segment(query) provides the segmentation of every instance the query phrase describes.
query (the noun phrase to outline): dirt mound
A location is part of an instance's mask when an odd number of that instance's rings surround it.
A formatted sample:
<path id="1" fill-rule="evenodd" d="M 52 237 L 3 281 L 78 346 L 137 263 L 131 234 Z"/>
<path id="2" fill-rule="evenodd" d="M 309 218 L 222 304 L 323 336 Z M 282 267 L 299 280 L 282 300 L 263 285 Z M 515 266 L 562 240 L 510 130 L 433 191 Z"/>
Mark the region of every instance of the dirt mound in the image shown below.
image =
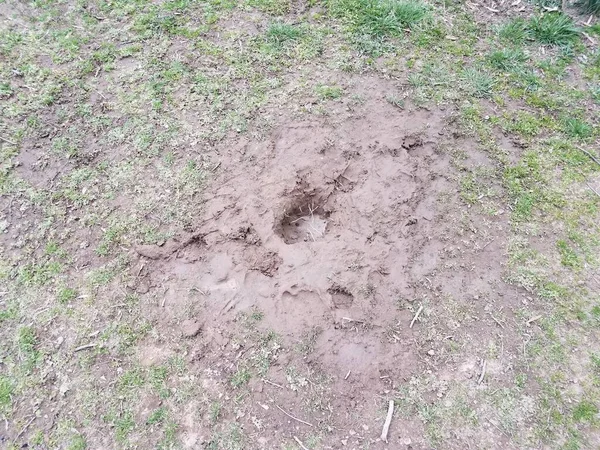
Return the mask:
<path id="1" fill-rule="evenodd" d="M 365 114 L 334 125 L 310 122 L 283 125 L 265 144 L 246 144 L 244 158 L 255 160 L 254 169 L 236 172 L 235 154 L 224 155 L 221 164 L 228 168 L 229 178 L 216 182 L 206 205 L 208 219 L 194 233 L 202 238 L 201 257 L 193 261 L 180 256 L 182 244 L 167 244 L 161 260 L 146 249 L 139 254 L 154 261 L 150 284 L 166 287 L 165 308 L 156 317 L 165 328 L 175 321 L 191 290 L 201 293 L 208 329 L 227 331 L 242 313 L 261 312 L 261 328 L 275 331 L 282 339 L 283 348 L 301 350 L 281 353 L 265 374 L 265 378 L 295 385 L 285 367 L 311 367 L 326 376 L 329 396 L 321 400 L 345 414 L 337 415 L 333 422 L 342 427 L 352 423 L 350 411 L 359 408 L 361 417 L 376 416 L 371 398 L 386 387 L 390 379 L 406 379 L 418 366 L 413 332 L 408 326 L 414 312 L 400 308 L 401 300 L 417 298 L 423 277 L 437 268 L 442 242 L 434 240 L 439 196 L 449 185 L 448 156 L 442 151 L 445 117 L 425 112 L 401 112 L 378 104 Z M 196 338 L 203 354 L 224 355 L 220 342 L 215 349 L 214 333 L 206 332 Z M 252 394 L 260 404 L 264 399 L 263 392 Z M 198 361 L 199 369 L 211 363 L 203 359 Z"/>

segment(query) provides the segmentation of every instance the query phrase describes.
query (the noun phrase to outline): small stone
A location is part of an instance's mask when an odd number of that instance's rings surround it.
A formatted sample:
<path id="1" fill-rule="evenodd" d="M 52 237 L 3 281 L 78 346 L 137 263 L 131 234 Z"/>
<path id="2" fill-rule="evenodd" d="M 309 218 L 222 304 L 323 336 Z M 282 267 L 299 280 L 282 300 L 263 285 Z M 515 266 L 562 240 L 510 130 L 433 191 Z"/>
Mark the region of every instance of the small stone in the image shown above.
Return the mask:
<path id="1" fill-rule="evenodd" d="M 368 431 L 369 429 L 368 425 L 364 424 L 363 423 L 362 427 L 364 431 Z"/>
<path id="2" fill-rule="evenodd" d="M 182 322 L 181 326 L 181 330 L 184 337 L 188 337 L 190 338 L 195 336 L 199 333 L 201 329 L 201 325 L 199 321 L 195 319 L 189 319 Z"/>
<path id="3" fill-rule="evenodd" d="M 428 355 L 432 356 L 435 355 L 435 351 L 432 349 L 428 351 Z"/>

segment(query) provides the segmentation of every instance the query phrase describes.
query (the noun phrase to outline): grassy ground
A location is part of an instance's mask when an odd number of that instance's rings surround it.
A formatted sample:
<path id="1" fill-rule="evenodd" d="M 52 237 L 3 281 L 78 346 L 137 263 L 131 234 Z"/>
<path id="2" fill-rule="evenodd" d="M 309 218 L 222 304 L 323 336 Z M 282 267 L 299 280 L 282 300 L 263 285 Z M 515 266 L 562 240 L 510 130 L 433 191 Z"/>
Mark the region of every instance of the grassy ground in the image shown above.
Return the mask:
<path id="1" fill-rule="evenodd" d="M 472 170 L 463 164 L 469 149 L 458 149 L 452 154 L 465 215 L 509 216 L 508 246 L 498 255 L 505 267 L 504 280 L 529 292 L 531 297 L 516 309 L 516 318 L 496 317 L 523 339 L 511 344 L 514 383 L 471 394 L 459 382 L 444 387 L 444 400 L 430 400 L 430 389 L 442 382 L 434 375 L 418 375 L 398 388 L 396 399 L 401 412 L 422 422 L 430 446 L 447 449 L 458 430 L 476 431 L 493 425 L 512 448 L 596 448 L 600 414 L 600 271 L 600 126 L 600 23 L 585 27 L 560 12 L 550 13 L 530 3 L 520 12 L 498 14 L 458 1 L 311 0 L 301 5 L 283 0 L 176 0 L 153 2 L 142 0 L 39 0 L 23 2 L 0 1 L 0 176 L 2 245 L 0 263 L 0 413 L 7 424 L 0 437 L 11 448 L 19 448 L 24 439 L 34 448 L 178 448 L 184 445 L 179 430 L 186 416 L 185 403 L 197 391 L 186 375 L 186 361 L 176 352 L 157 365 L 142 366 L 134 362 L 140 340 L 156 331 L 136 293 L 128 289 L 136 271 L 130 247 L 135 243 L 160 244 L 181 230 L 192 230 L 202 214 L 203 192 L 219 165 L 213 148 L 242 136 L 261 141 L 272 131 L 280 112 L 296 117 L 330 117 L 340 100 L 352 96 L 352 76 L 397 79 L 402 88 L 388 94 L 387 101 L 398 107 L 454 110 L 455 133 L 470 137 L 491 163 Z M 227 402 L 241 402 L 237 389 L 256 377 L 278 346 L 276 337 L 258 331 L 252 324 L 262 319 L 260 313 L 243 319 L 238 338 L 261 342 L 260 349 L 230 380 L 234 399 L 205 398 L 202 413 L 210 436 L 208 448 L 246 448 L 244 431 L 227 417 Z M 135 411 L 147 391 L 161 398 L 143 417 Z M 489 342 L 488 361 L 498 358 L 499 342 Z M 101 376 L 112 380 L 107 387 L 98 382 Z M 319 449 L 318 438 L 304 445 Z M 281 448 L 296 448 L 290 439 Z M 73 352 L 89 342 L 96 346 Z M 302 348 L 311 349 L 309 334 Z M 469 350 L 456 348 L 456 356 Z"/>

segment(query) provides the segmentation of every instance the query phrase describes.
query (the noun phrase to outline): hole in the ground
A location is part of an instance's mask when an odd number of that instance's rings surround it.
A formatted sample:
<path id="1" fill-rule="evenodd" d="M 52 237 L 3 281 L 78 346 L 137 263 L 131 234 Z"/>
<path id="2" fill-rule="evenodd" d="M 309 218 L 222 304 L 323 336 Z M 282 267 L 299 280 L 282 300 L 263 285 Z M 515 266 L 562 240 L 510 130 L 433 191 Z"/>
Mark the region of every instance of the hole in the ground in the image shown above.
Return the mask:
<path id="1" fill-rule="evenodd" d="M 305 241 L 316 241 L 322 238 L 326 232 L 328 221 L 327 219 L 331 212 L 327 210 L 324 204 L 326 200 L 324 197 L 320 196 L 314 191 L 304 191 L 300 194 L 294 197 L 285 209 L 282 215 L 275 225 L 275 232 L 283 239 L 286 244 L 292 244 Z"/>
<path id="2" fill-rule="evenodd" d="M 352 306 L 354 300 L 354 296 L 344 287 L 337 284 L 333 284 L 328 290 L 328 292 L 332 297 L 332 301 L 335 308 L 348 308 Z"/>

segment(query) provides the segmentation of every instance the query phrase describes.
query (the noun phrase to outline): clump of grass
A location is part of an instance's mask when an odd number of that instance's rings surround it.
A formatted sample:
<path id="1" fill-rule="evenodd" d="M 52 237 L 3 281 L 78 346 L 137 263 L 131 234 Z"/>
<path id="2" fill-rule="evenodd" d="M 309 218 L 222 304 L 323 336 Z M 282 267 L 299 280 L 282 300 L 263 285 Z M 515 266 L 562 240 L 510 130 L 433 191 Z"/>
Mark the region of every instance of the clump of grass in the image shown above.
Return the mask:
<path id="1" fill-rule="evenodd" d="M 159 407 L 159 408 L 153 411 L 149 416 L 146 421 L 147 426 L 148 425 L 154 425 L 162 423 L 167 419 L 168 413 L 167 409 L 164 407 Z"/>
<path id="2" fill-rule="evenodd" d="M 584 400 L 579 403 L 575 408 L 573 412 L 573 419 L 577 422 L 589 422 L 594 421 L 599 411 L 597 406 L 593 403 L 589 401 Z"/>
<path id="3" fill-rule="evenodd" d="M 318 97 L 322 100 L 332 100 L 337 99 L 341 97 L 343 92 L 341 87 L 324 85 L 320 85 L 315 88 Z"/>
<path id="4" fill-rule="evenodd" d="M 592 135 L 592 128 L 587 123 L 576 118 L 566 118 L 563 123 L 563 129 L 566 134 L 572 137 L 580 138 L 584 139 Z"/>
<path id="5" fill-rule="evenodd" d="M 583 3 L 585 8 L 588 13 L 596 14 L 600 13 L 600 0 L 587 0 Z"/>
<path id="6" fill-rule="evenodd" d="M 527 38 L 528 33 L 527 30 L 527 24 L 524 19 L 519 17 L 511 20 L 505 23 L 498 28 L 498 35 L 503 41 L 518 45 L 524 43 Z"/>
<path id="7" fill-rule="evenodd" d="M 495 51 L 491 53 L 488 57 L 489 64 L 493 67 L 497 69 L 507 71 L 513 69 L 522 63 L 526 60 L 526 56 L 521 48 L 506 48 L 504 49 Z"/>
<path id="8" fill-rule="evenodd" d="M 404 109 L 405 107 L 405 103 L 403 99 L 393 94 L 391 94 L 386 96 L 386 101 L 392 105 L 400 109 Z"/>
<path id="9" fill-rule="evenodd" d="M 268 28 L 266 34 L 269 41 L 275 44 L 279 45 L 283 45 L 289 42 L 295 41 L 299 39 L 303 34 L 302 30 L 299 28 L 289 24 L 279 22 L 277 23 L 272 23 Z"/>
<path id="10" fill-rule="evenodd" d="M 0 413 L 8 411 L 12 403 L 12 398 L 14 391 L 14 384 L 11 379 L 5 376 L 0 375 Z"/>
<path id="11" fill-rule="evenodd" d="M 487 73 L 477 68 L 468 68 L 463 71 L 462 77 L 466 90 L 472 95 L 477 98 L 487 98 L 491 96 L 492 90 L 495 83 L 494 78 Z"/>
<path id="12" fill-rule="evenodd" d="M 248 369 L 244 368 L 240 368 L 233 374 L 230 380 L 231 383 L 233 387 L 237 388 L 242 386 L 246 384 L 250 379 L 251 378 L 251 374 Z"/>
<path id="13" fill-rule="evenodd" d="M 57 293 L 57 301 L 61 304 L 66 304 L 73 300 L 77 297 L 77 292 L 75 289 L 68 287 L 61 287 Z"/>
<path id="14" fill-rule="evenodd" d="M 289 11 L 290 4 L 290 0 L 248 0 L 247 2 L 249 5 L 267 13 L 274 15 L 280 15 L 284 14 Z"/>
<path id="15" fill-rule="evenodd" d="M 563 240 L 559 240 L 557 243 L 557 248 L 560 255 L 561 260 L 561 264 L 566 267 L 574 268 L 575 269 L 581 267 L 581 261 L 579 257 L 575 251 L 571 248 L 567 242 Z"/>
<path id="16" fill-rule="evenodd" d="M 548 14 L 544 14 L 531 18 L 527 25 L 531 38 L 543 44 L 552 45 L 565 45 L 576 41 L 579 37 L 579 30 L 571 18 L 563 14 L 557 13 L 552 13 Z"/>
<path id="17" fill-rule="evenodd" d="M 28 373 L 35 366 L 40 358 L 40 353 L 36 349 L 38 342 L 38 338 L 36 332 L 33 327 L 27 326 L 23 326 L 18 330 L 17 337 L 17 345 L 24 364 L 24 368 Z"/>
<path id="18" fill-rule="evenodd" d="M 428 15 L 429 9 L 427 5 L 417 0 L 331 0 L 330 5 L 331 14 L 344 19 L 349 22 L 354 30 L 366 35 L 380 37 L 402 35 L 405 29 L 410 28 L 420 22 Z"/>

